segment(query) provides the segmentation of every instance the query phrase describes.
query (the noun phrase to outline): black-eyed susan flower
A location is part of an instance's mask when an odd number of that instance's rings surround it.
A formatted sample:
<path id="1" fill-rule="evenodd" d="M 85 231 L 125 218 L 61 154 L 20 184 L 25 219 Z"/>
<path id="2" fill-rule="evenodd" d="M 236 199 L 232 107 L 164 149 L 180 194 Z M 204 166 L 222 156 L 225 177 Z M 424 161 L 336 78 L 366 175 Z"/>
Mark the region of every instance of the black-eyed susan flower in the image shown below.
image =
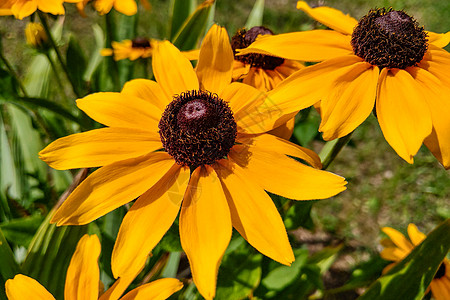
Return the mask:
<path id="1" fill-rule="evenodd" d="M 302 64 L 293 60 L 289 60 L 277 57 L 261 54 L 246 54 L 248 55 L 236 56 L 235 57 L 233 72 L 233 80 L 241 80 L 245 83 L 255 87 L 260 90 L 264 91 L 268 91 L 274 88 L 283 80 L 296 71 L 304 67 Z M 269 29 L 263 26 L 255 26 L 248 30 L 244 28 L 237 31 L 237 33 L 231 38 L 231 44 L 234 54 L 236 54 L 236 49 L 246 48 L 255 41 L 258 36 L 267 35 L 273 35 L 273 32 Z"/>
<path id="2" fill-rule="evenodd" d="M 101 49 L 101 56 L 113 56 L 115 61 L 126 59 L 135 60 L 139 58 L 149 58 L 152 54 L 152 48 L 154 47 L 155 41 L 150 39 L 144 38 L 136 38 L 132 40 L 124 40 L 121 42 L 112 41 L 112 49 Z"/>
<path id="3" fill-rule="evenodd" d="M 367 118 L 374 108 L 381 128 L 386 140 L 400 156 L 409 163 L 413 163 L 413 159 L 423 142 L 433 154 L 446 168 L 450 168 L 450 96 L 450 54 L 442 49 L 450 40 L 450 33 L 438 34 L 426 31 L 418 25 L 417 21 L 404 12 L 384 8 L 372 10 L 359 21 L 337 10 L 327 7 L 310 8 L 304 1 L 298 1 L 297 7 L 333 30 L 316 30 L 283 34 L 272 36 L 263 36 L 241 53 L 259 53 L 306 61 L 324 61 L 291 75 L 290 84 L 298 86 L 300 101 L 311 103 L 321 100 L 321 124 L 319 129 L 323 134 L 324 139 L 331 140 L 349 134 Z"/>
<path id="4" fill-rule="evenodd" d="M 419 231 L 416 225 L 412 224 L 409 224 L 407 229 L 409 240 L 401 233 L 393 228 L 387 227 L 382 228 L 382 230 L 389 238 L 381 240 L 381 244 L 385 247 L 380 254 L 382 258 L 389 261 L 393 261 L 393 263 L 387 266 L 382 272 L 385 273 L 411 253 L 411 251 L 425 239 L 426 235 Z M 436 300 L 445 300 L 450 299 L 450 262 L 446 257 L 442 262 L 428 288 Z"/>
<path id="5" fill-rule="evenodd" d="M 120 93 L 96 93 L 77 101 L 77 106 L 95 120 L 109 127 L 68 136 L 55 141 L 40 152 L 40 157 L 54 169 L 65 169 L 102 166 L 81 183 L 61 206 L 51 221 L 61 225 L 79 225 L 88 223 L 124 204 L 137 199 L 122 222 L 112 255 L 112 272 L 117 277 L 124 276 L 144 263 L 148 255 L 172 224 L 180 211 L 179 221 L 181 244 L 190 262 L 193 279 L 200 293 L 209 300 L 214 297 L 218 267 L 230 240 L 233 226 L 252 245 L 263 254 L 283 264 L 290 265 L 294 258 L 282 220 L 272 200 L 264 190 L 296 200 L 319 199 L 327 198 L 344 190 L 346 182 L 342 177 L 320 170 L 320 160 L 314 152 L 265 133 L 279 124 L 285 123 L 296 108 L 289 90 L 273 90 L 267 94 L 245 84 L 232 81 L 233 54 L 226 29 L 214 25 L 203 40 L 196 72 L 189 61 L 177 48 L 167 41 L 157 43 L 153 53 L 152 65 L 156 81 L 139 79 L 128 82 Z M 300 158 L 316 168 L 307 166 L 290 157 Z"/>
<path id="6" fill-rule="evenodd" d="M 0 5 L 0 15 L 14 15 L 17 19 L 22 19 L 34 13 L 35 11 L 40 10 L 40 11 L 56 15 L 64 14 L 65 12 L 63 5 L 64 2 L 75 3 L 83 0 L 18 0 L 7 0 L 2 2 L 4 3 Z"/>
<path id="7" fill-rule="evenodd" d="M 123 293 L 139 272 L 119 278 L 105 293 L 98 287 L 102 286 L 100 279 L 100 273 L 98 265 L 98 259 L 100 255 L 101 249 L 100 241 L 96 235 L 84 235 L 80 240 L 74 253 L 67 271 L 64 293 L 65 300 L 116 300 L 120 298 Z M 52 300 L 56 299 L 39 282 L 34 279 L 18 273 L 13 279 L 8 279 L 5 285 L 6 289 L 6 293 L 9 300 L 20 300 L 29 299 Z M 163 278 L 141 286 L 129 292 L 121 298 L 122 300 L 141 299 L 154 299 L 165 300 L 184 286 L 179 280 L 171 278 Z M 139 298 L 135 297 L 139 294 Z"/>
<path id="8" fill-rule="evenodd" d="M 106 14 L 110 12 L 113 7 L 116 10 L 121 13 L 129 16 L 133 15 L 137 13 L 137 5 L 135 0 L 94 0 L 93 3 L 94 8 L 101 14 Z M 88 2 L 92 0 L 83 0 L 76 5 L 81 14 L 84 16 L 84 9 Z M 142 2 L 147 2 L 146 0 Z"/>

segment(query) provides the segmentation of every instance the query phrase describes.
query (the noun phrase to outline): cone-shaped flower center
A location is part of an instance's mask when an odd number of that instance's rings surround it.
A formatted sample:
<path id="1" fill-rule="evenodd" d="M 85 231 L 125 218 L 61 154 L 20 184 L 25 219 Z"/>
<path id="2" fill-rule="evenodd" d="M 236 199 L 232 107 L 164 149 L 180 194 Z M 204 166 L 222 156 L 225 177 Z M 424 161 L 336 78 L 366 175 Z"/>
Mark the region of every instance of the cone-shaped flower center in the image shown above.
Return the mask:
<path id="1" fill-rule="evenodd" d="M 247 47 L 254 42 L 259 35 L 273 35 L 273 32 L 269 29 L 265 27 L 261 26 L 255 26 L 249 30 L 241 29 L 233 36 L 231 40 L 231 44 L 234 54 L 236 53 L 236 49 L 242 49 Z M 256 67 L 261 68 L 268 70 L 272 70 L 281 65 L 284 61 L 284 59 L 277 57 L 259 54 L 246 54 L 248 55 L 237 56 L 235 55 L 235 59 L 240 61 L 246 64 L 250 64 L 252 67 Z"/>
<path id="2" fill-rule="evenodd" d="M 439 268 L 434 277 L 434 279 L 438 279 L 443 277 L 444 275 L 445 277 L 446 271 L 446 267 L 444 263 L 441 263 L 440 267 Z"/>
<path id="3" fill-rule="evenodd" d="M 352 34 L 352 38 L 351 43 L 355 54 L 371 64 L 376 65 L 382 68 L 386 67 L 391 68 L 403 68 L 414 66 L 421 61 L 428 47 L 427 40 L 427 35 L 423 28 L 418 25 L 417 21 L 402 11 L 397 11 L 390 9 L 380 8 L 381 9 L 372 10 L 359 21 Z"/>
<path id="4" fill-rule="evenodd" d="M 227 156 L 235 141 L 237 132 L 237 126 L 232 112 L 227 103 L 214 94 L 207 91 L 197 90 L 193 90 L 181 94 L 174 97 L 173 101 L 167 106 L 159 122 L 160 136 L 164 149 L 173 157 L 178 164 L 195 168 L 195 167 L 206 164 L 213 164 L 214 162 Z"/>
<path id="5" fill-rule="evenodd" d="M 150 42 L 147 38 L 138 37 L 132 40 L 132 48 L 149 48 L 151 47 Z"/>

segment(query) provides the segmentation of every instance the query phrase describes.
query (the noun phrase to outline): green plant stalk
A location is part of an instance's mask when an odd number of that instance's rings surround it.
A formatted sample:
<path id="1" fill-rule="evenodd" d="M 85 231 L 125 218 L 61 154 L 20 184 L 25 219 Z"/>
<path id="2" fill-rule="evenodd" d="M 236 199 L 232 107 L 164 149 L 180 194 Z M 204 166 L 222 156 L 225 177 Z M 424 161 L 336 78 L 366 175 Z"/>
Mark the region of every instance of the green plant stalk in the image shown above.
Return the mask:
<path id="1" fill-rule="evenodd" d="M 27 93 L 25 88 L 23 84 L 12 67 L 4 56 L 1 50 L 0 52 L 0 58 L 8 70 L 10 74 L 18 84 L 20 89 L 25 97 L 28 97 L 28 93 Z"/>
<path id="2" fill-rule="evenodd" d="M 46 33 L 51 46 L 54 50 L 56 54 L 58 60 L 70 84 L 75 95 L 79 98 L 83 95 L 79 92 L 75 84 L 72 80 L 68 71 L 66 63 L 65 63 L 61 54 L 56 44 L 48 24 L 46 17 L 42 12 L 38 11 L 38 14 L 44 29 Z"/>
<path id="3" fill-rule="evenodd" d="M 109 13 L 105 15 L 106 25 L 106 33 L 107 43 L 106 41 L 107 46 L 113 49 L 112 46 L 112 41 L 116 41 L 114 34 L 114 20 L 110 19 L 113 17 L 112 14 Z M 120 91 L 119 69 L 117 63 L 114 59 L 114 52 L 111 57 L 109 62 L 112 66 L 111 71 L 112 78 L 114 86 L 115 91 Z"/>
<path id="4" fill-rule="evenodd" d="M 58 70 L 49 52 L 47 51 L 46 50 L 45 54 L 50 64 L 56 79 L 57 84 L 60 90 L 60 94 L 64 97 L 62 98 L 66 98 L 65 96 L 64 87 L 60 78 L 58 74 L 59 74 Z"/>
<path id="5" fill-rule="evenodd" d="M 332 163 L 339 153 L 350 140 L 353 132 L 352 132 L 342 137 L 328 142 L 325 144 L 322 150 L 319 154 L 319 156 L 322 162 L 322 170 L 326 170 L 331 163 Z"/>

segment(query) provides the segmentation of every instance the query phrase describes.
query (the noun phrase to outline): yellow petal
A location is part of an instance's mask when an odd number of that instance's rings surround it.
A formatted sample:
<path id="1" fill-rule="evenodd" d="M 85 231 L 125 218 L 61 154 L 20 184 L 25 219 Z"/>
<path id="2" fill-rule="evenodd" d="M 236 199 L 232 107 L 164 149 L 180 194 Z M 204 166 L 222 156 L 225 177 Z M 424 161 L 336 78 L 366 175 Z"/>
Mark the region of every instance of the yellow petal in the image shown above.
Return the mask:
<path id="1" fill-rule="evenodd" d="M 134 289 L 121 298 L 121 300 L 145 300 L 149 299 L 156 300 L 164 300 L 170 297 L 174 293 L 178 291 L 183 287 L 183 283 L 176 279 L 172 278 L 163 278 L 144 285 L 138 287 Z"/>
<path id="2" fill-rule="evenodd" d="M 399 248 L 384 248 L 380 253 L 381 258 L 382 258 L 389 261 L 393 261 L 397 262 L 403 260 L 409 253 L 409 251 L 406 251 Z"/>
<path id="3" fill-rule="evenodd" d="M 275 136 L 268 134 L 252 135 L 238 134 L 237 141 L 248 146 L 256 146 L 265 150 L 273 152 L 277 152 L 280 154 L 285 154 L 290 156 L 299 158 L 305 161 L 312 166 L 319 169 L 323 167 L 322 166 L 319 156 L 315 152 L 311 150 L 297 145 L 288 141 Z M 234 151 L 238 153 L 240 151 Z"/>
<path id="4" fill-rule="evenodd" d="M 231 83 L 234 57 L 230 43 L 228 34 L 225 28 L 214 24 L 206 35 L 202 43 L 197 68 L 197 75 L 203 88 L 211 92 L 219 94 L 225 87 Z"/>
<path id="5" fill-rule="evenodd" d="M 187 58 L 192 61 L 194 60 L 198 60 L 199 59 L 200 49 L 196 49 L 194 50 L 186 51 L 182 51 L 182 54 Z"/>
<path id="6" fill-rule="evenodd" d="M 129 16 L 131 16 L 137 13 L 137 5 L 135 1 L 136 0 L 115 0 L 114 3 L 114 7 L 117 11 Z"/>
<path id="7" fill-rule="evenodd" d="M 115 0 L 95 0 L 93 6 L 94 4 L 95 9 L 101 14 L 105 14 L 109 13 L 113 6 Z"/>
<path id="8" fill-rule="evenodd" d="M 411 223 L 410 222 L 407 229 L 409 237 L 412 243 L 416 246 L 420 244 L 426 237 L 426 235 L 419 231 L 416 225 Z"/>
<path id="9" fill-rule="evenodd" d="M 351 35 L 355 26 L 359 23 L 357 20 L 347 14 L 345 14 L 338 10 L 330 7 L 324 6 L 320 6 L 312 8 L 304 1 L 297 1 L 297 8 L 303 11 L 319 22 L 330 28 L 347 35 Z"/>
<path id="10" fill-rule="evenodd" d="M 246 174 L 256 182 L 264 189 L 270 192 L 290 199 L 299 200 L 324 199 L 335 195 L 344 190 L 346 182 L 344 178 L 328 172 L 315 169 L 297 162 L 293 159 L 274 151 L 266 150 L 264 142 L 256 141 L 255 145 L 251 148 L 246 145 L 235 145 L 229 155 L 232 160 L 242 167 Z"/>
<path id="11" fill-rule="evenodd" d="M 93 300 L 98 300 L 99 288 L 100 273 L 98 265 L 98 260 L 101 250 L 100 242 L 96 234 L 90 236 L 86 234 L 80 240 L 70 262 L 66 277 L 64 296 L 65 300 L 76 300 L 80 299 Z"/>
<path id="12" fill-rule="evenodd" d="M 168 98 L 165 94 L 161 88 L 159 84 L 154 81 L 145 79 L 136 79 L 126 82 L 121 92 L 121 93 L 127 95 L 131 95 L 145 100 L 159 108 L 161 114 L 169 103 L 171 102 L 172 98 Z"/>
<path id="13" fill-rule="evenodd" d="M 446 33 L 441 34 L 428 31 L 427 30 L 428 38 L 428 43 L 440 48 L 442 48 L 446 46 L 450 43 L 450 31 Z"/>
<path id="14" fill-rule="evenodd" d="M 143 155 L 162 148 L 160 138 L 157 133 L 148 132 L 136 129 L 112 128 L 102 128 L 81 133 L 75 134 L 58 139 L 39 152 L 39 157 L 50 166 L 55 169 L 61 170 L 77 168 L 85 168 L 103 166 L 118 161 Z"/>
<path id="15" fill-rule="evenodd" d="M 283 222 L 274 204 L 271 199 L 264 190 L 253 181 L 250 178 L 237 164 L 234 164 L 228 160 L 220 160 L 215 168 L 218 172 L 220 180 L 223 186 L 230 210 L 233 227 L 254 247 L 263 254 L 285 265 L 290 265 L 295 259 L 287 235 Z"/>
<path id="16" fill-rule="evenodd" d="M 38 4 L 38 9 L 44 12 L 50 13 L 56 15 L 60 14 L 64 14 L 65 12 L 63 5 L 63 1 L 59 0 L 35 0 Z"/>
<path id="17" fill-rule="evenodd" d="M 391 240 L 395 245 L 404 251 L 409 253 L 414 247 L 411 243 L 411 242 L 407 240 L 403 234 L 396 230 L 392 228 L 388 227 L 383 227 L 382 230 Z"/>
<path id="18" fill-rule="evenodd" d="M 117 279 L 111 287 L 100 296 L 99 300 L 118 300 L 122 295 L 137 276 L 143 269 L 145 266 L 145 260 L 140 267 L 141 268 L 134 268 L 127 273 L 129 274 L 124 275 Z"/>
<path id="19" fill-rule="evenodd" d="M 439 48 L 432 45 L 429 45 L 428 51 L 426 52 L 424 57 L 417 67 L 419 67 L 426 70 L 432 74 L 436 77 L 445 85 L 450 86 L 450 72 L 448 71 L 448 67 L 450 64 L 450 53 L 444 50 Z"/>
<path id="20" fill-rule="evenodd" d="M 238 55 L 257 53 L 281 57 L 286 59 L 317 62 L 341 56 L 353 54 L 353 50 L 350 43 L 352 37 L 330 30 L 312 30 L 307 31 L 288 33 L 276 35 L 265 35 L 261 36 L 253 43 L 248 47 L 238 51 Z"/>
<path id="21" fill-rule="evenodd" d="M 129 159 L 117 162 L 103 167 L 94 172 L 77 187 L 56 212 L 51 222 L 59 225 L 81 225 L 86 224 L 102 216 L 118 207 L 127 203 L 138 197 L 150 188 L 159 180 L 164 176 L 173 164 L 173 160 L 171 156 L 164 152 L 156 152 L 136 158 Z"/>
<path id="22" fill-rule="evenodd" d="M 157 81 L 166 94 L 169 100 L 174 96 L 187 91 L 199 89 L 199 84 L 196 73 L 195 73 L 189 60 L 173 45 L 169 41 L 164 41 L 156 44 L 153 55 L 152 64 L 154 75 Z"/>
<path id="23" fill-rule="evenodd" d="M 115 277 L 123 276 L 142 266 L 145 262 L 149 254 L 173 223 L 178 213 L 181 201 L 189 181 L 189 168 L 180 166 L 174 163 L 172 167 L 163 178 L 138 199 L 127 213 L 122 221 L 113 251 L 111 262 L 112 270 Z"/>
<path id="24" fill-rule="evenodd" d="M 7 298 L 10 300 L 22 300 L 26 299 L 41 300 L 53 300 L 55 299 L 40 283 L 33 279 L 27 276 L 19 274 L 12 279 L 7 280 L 5 285 Z"/>
<path id="25" fill-rule="evenodd" d="M 323 132 L 323 138 L 326 140 L 332 140 L 346 135 L 353 131 L 357 127 L 368 117 L 374 108 L 379 72 L 378 67 L 369 64 L 365 62 L 361 62 L 353 65 L 349 72 L 336 79 L 329 95 L 323 98 L 321 104 L 321 115 L 322 119 L 319 131 Z"/>
<path id="26" fill-rule="evenodd" d="M 450 283 L 449 279 L 433 279 L 430 285 L 431 289 L 431 292 L 433 296 L 436 300 L 446 300 L 450 299 Z"/>
<path id="27" fill-rule="evenodd" d="M 12 5 L 11 10 L 15 17 L 21 20 L 35 12 L 37 9 L 37 2 L 33 1 L 30 1 L 23 0 L 19 1 L 16 1 L 16 3 Z"/>
<path id="28" fill-rule="evenodd" d="M 294 73 L 286 79 L 274 89 L 267 93 L 267 97 L 263 92 L 246 93 L 249 97 L 244 100 L 254 100 L 239 109 L 238 113 L 235 112 L 236 123 L 241 127 L 241 131 L 248 133 L 258 133 L 265 132 L 284 124 L 292 117 L 292 113 L 297 112 L 312 105 L 328 94 L 332 92 L 332 82 L 344 74 L 348 73 L 354 64 L 363 61 L 359 57 L 352 55 L 328 60 L 310 67 L 302 69 Z M 233 102 L 239 102 L 233 99 L 231 104 L 233 109 Z M 233 98 L 239 96 L 243 96 L 236 94 Z"/>
<path id="29" fill-rule="evenodd" d="M 77 106 L 93 119 L 107 126 L 140 129 L 156 132 L 158 131 L 158 125 L 161 115 L 161 111 L 156 107 L 147 101 L 143 101 L 142 99 L 121 93 L 96 93 L 85 97 L 85 98 L 77 100 Z"/>
<path id="30" fill-rule="evenodd" d="M 194 282 L 197 288 L 204 298 L 209 299 L 214 298 L 218 271 L 221 260 L 231 238 L 232 228 L 230 213 L 225 195 L 217 175 L 212 167 L 206 165 L 197 168 L 192 174 L 191 179 L 187 188 L 180 214 L 180 238 L 182 246 L 189 260 Z"/>
<path id="31" fill-rule="evenodd" d="M 432 129 L 431 115 L 429 107 L 424 99 L 427 96 L 423 94 L 419 84 L 416 83 L 411 75 L 406 70 L 394 69 L 390 70 L 386 68 L 381 71 L 379 81 L 376 105 L 377 117 L 384 136 L 386 140 L 397 153 L 401 157 L 409 163 L 413 163 L 413 156 L 417 153 L 425 138 L 431 133 Z"/>
<path id="32" fill-rule="evenodd" d="M 295 126 L 295 114 L 297 113 L 293 113 L 294 117 L 292 117 L 289 121 L 282 125 L 275 128 L 268 132 L 270 134 L 279 137 L 283 139 L 288 140 L 290 139 L 293 133 Z"/>

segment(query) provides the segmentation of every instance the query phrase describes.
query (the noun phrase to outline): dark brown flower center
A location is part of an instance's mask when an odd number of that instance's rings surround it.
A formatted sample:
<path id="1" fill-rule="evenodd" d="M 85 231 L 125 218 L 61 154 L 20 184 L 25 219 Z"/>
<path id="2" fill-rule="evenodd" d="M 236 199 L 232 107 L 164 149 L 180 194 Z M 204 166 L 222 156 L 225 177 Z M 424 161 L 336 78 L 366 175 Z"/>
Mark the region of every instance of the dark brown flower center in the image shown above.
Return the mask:
<path id="1" fill-rule="evenodd" d="M 195 168 L 200 165 L 213 164 L 214 162 L 227 156 L 235 141 L 237 132 L 237 126 L 232 112 L 227 103 L 214 94 L 207 91 L 197 90 L 192 90 L 175 96 L 173 100 L 166 108 L 159 122 L 160 136 L 164 149 L 173 157 L 178 164 Z"/>
<path id="2" fill-rule="evenodd" d="M 444 263 L 441 263 L 440 267 L 439 268 L 434 277 L 434 279 L 438 279 L 444 277 L 446 273 L 446 267 Z"/>
<path id="3" fill-rule="evenodd" d="M 138 37 L 132 40 L 132 48 L 149 48 L 151 47 L 149 39 L 140 37 Z"/>
<path id="4" fill-rule="evenodd" d="M 249 54 L 240 56 L 236 56 L 236 49 L 241 49 L 246 48 L 256 40 L 259 35 L 273 35 L 273 32 L 269 29 L 265 27 L 261 26 L 257 26 L 250 29 L 251 30 L 242 29 L 238 30 L 236 34 L 231 38 L 231 44 L 233 51 L 235 55 L 235 59 L 240 61 L 246 64 L 250 64 L 252 67 L 256 67 L 261 68 L 268 70 L 272 70 L 281 65 L 284 61 L 284 59 L 277 57 L 260 54 Z"/>
<path id="5" fill-rule="evenodd" d="M 391 9 L 380 8 L 369 11 L 369 13 L 361 19 L 353 31 L 351 43 L 355 54 L 371 64 L 376 65 L 382 68 L 386 67 L 391 68 L 404 68 L 417 65 L 422 59 L 428 47 L 427 39 L 427 35 L 423 27 L 419 27 L 417 21 L 402 11 L 398 11 Z"/>

